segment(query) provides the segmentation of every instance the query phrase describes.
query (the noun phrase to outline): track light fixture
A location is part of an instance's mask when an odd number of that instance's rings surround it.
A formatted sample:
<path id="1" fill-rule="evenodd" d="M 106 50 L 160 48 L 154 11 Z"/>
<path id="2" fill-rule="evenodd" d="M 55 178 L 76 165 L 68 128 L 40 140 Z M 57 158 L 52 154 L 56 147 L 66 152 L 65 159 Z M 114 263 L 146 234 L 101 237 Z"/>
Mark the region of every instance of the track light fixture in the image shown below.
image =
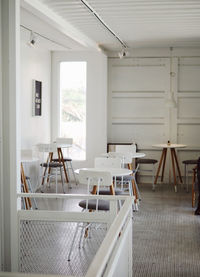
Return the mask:
<path id="1" fill-rule="evenodd" d="M 124 47 L 118 54 L 120 59 L 127 57 L 129 54 L 129 53 Z"/>
<path id="2" fill-rule="evenodd" d="M 34 47 L 36 42 L 38 38 L 33 31 L 31 31 L 30 38 L 29 42 L 28 43 L 29 46 Z"/>

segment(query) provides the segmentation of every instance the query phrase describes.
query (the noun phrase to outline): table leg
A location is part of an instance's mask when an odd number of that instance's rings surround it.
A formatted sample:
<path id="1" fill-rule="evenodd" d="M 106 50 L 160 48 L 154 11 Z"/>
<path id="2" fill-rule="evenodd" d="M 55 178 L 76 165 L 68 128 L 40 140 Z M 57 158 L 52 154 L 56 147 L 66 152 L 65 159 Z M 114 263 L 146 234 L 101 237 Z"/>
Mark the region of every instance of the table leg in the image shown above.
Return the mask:
<path id="1" fill-rule="evenodd" d="M 178 161 L 175 149 L 173 148 L 172 148 L 175 160 L 177 169 L 178 170 L 179 178 L 181 182 L 182 184 L 183 182 L 180 169 L 178 162 Z"/>
<path id="2" fill-rule="evenodd" d="M 160 160 L 156 175 L 155 179 L 154 184 L 157 184 L 157 181 L 161 167 L 164 156 L 165 150 L 165 148 L 163 148 Z"/>
<path id="3" fill-rule="evenodd" d="M 171 153 L 172 167 L 174 179 L 174 184 L 175 192 L 177 192 L 176 176 L 175 165 L 175 160 L 174 162 L 175 158 L 174 155 L 173 148 L 169 149 L 171 150 Z"/>
<path id="4" fill-rule="evenodd" d="M 164 173 L 166 160 L 167 152 L 167 148 L 162 149 L 164 150 L 163 164 L 162 169 L 161 182 L 163 182 L 164 177 Z"/>
<path id="5" fill-rule="evenodd" d="M 134 180 L 131 180 L 132 186 L 133 195 L 135 196 L 135 203 L 137 203 L 138 199 L 138 195 L 136 187 L 135 182 Z M 128 169 L 133 171 L 132 164 L 128 164 Z"/>

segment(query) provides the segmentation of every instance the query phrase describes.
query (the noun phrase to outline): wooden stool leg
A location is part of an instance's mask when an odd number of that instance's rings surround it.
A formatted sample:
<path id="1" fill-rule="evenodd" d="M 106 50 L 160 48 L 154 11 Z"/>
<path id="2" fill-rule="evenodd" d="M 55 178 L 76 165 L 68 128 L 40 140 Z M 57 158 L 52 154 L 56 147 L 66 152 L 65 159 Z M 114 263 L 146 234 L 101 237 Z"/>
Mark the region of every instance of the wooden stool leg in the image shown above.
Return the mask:
<path id="1" fill-rule="evenodd" d="M 64 160 L 62 150 L 61 148 L 57 148 L 58 155 L 59 161 L 60 162 L 62 163 L 64 169 L 65 177 L 67 184 L 69 182 L 66 169 Z"/>
<path id="2" fill-rule="evenodd" d="M 26 181 L 26 177 L 25 176 L 23 166 L 21 162 L 21 179 L 23 186 L 24 192 L 26 193 L 30 192 L 28 190 L 28 186 Z M 30 198 L 28 197 L 26 201 L 25 199 L 25 204 L 26 202 L 31 210 L 32 206 Z M 28 210 L 27 204 L 26 207 Z"/>
<path id="3" fill-rule="evenodd" d="M 197 170 L 193 169 L 193 173 L 192 188 L 192 206 L 194 209 L 195 205 L 195 187 L 196 175 L 196 171 Z"/>
<path id="4" fill-rule="evenodd" d="M 175 163 L 174 158 L 175 160 L 174 155 L 173 148 L 169 149 L 171 150 L 171 153 L 172 167 L 174 179 L 174 187 L 176 193 L 177 191 L 176 176 L 175 167 Z"/>
<path id="5" fill-rule="evenodd" d="M 45 168 L 42 179 L 41 186 L 41 188 L 44 184 L 44 180 L 46 175 L 47 167 L 45 167 Z M 48 155 L 46 163 L 48 164 L 50 157 L 50 152 L 49 155 Z"/>
<path id="6" fill-rule="evenodd" d="M 183 183 L 183 182 L 180 169 L 178 162 L 178 161 L 175 149 L 173 147 L 172 149 L 174 156 L 176 164 L 177 169 L 178 171 L 180 182 Z"/>
<path id="7" fill-rule="evenodd" d="M 111 195 L 115 195 L 115 191 L 113 185 L 113 183 L 110 187 L 110 191 Z"/>
<path id="8" fill-rule="evenodd" d="M 51 163 L 53 158 L 53 152 L 50 152 L 49 155 L 49 163 Z M 49 177 L 51 170 L 50 166 L 48 169 L 48 173 L 47 184 L 49 181 Z M 49 185 L 50 187 L 50 184 Z"/>
<path id="9" fill-rule="evenodd" d="M 156 185 L 157 184 L 157 180 L 159 175 L 160 170 L 164 156 L 165 148 L 163 148 L 160 160 L 156 175 L 154 183 Z"/>

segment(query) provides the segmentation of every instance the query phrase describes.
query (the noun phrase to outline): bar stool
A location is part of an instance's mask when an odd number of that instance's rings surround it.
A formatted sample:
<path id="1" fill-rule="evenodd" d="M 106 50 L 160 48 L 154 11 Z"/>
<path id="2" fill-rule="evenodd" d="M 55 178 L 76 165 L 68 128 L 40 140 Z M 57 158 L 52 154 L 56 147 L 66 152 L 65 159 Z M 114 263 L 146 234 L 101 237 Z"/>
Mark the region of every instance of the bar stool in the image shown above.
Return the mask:
<path id="1" fill-rule="evenodd" d="M 152 172 L 152 190 L 155 191 L 155 186 L 154 182 L 155 174 L 155 164 L 159 161 L 155 159 L 146 158 L 148 159 L 144 158 L 146 159 L 141 158 L 143 159 L 138 159 L 137 162 L 137 164 L 148 164 L 152 165 L 152 169 L 138 170 L 141 171 L 148 171 Z"/>
<path id="2" fill-rule="evenodd" d="M 186 187 L 187 193 L 189 190 L 189 174 L 190 170 L 189 172 L 188 167 L 190 165 L 197 165 L 198 160 L 185 160 L 181 162 L 184 164 L 184 184 Z"/>
<path id="3" fill-rule="evenodd" d="M 60 163 L 52 162 L 42 163 L 41 162 L 40 166 L 45 168 L 45 175 L 43 176 L 44 180 L 47 179 L 47 183 L 49 180 L 49 186 L 50 188 L 50 184 L 51 178 L 55 178 L 56 186 L 56 194 L 57 192 L 57 181 L 58 171 L 59 169 L 62 183 L 63 193 L 65 193 L 64 186 L 64 184 L 62 172 L 63 165 Z M 45 180 L 42 184 L 43 188 L 42 187 L 41 192 L 44 192 L 44 186 Z M 55 175 L 54 173 L 55 170 Z M 52 169 L 54 170 L 51 170 Z"/>
<path id="4" fill-rule="evenodd" d="M 77 182 L 74 171 L 72 164 L 72 159 L 70 158 L 66 158 L 62 159 L 64 160 L 66 168 L 68 175 L 68 179 L 70 183 L 70 169 L 73 175 L 74 180 L 77 186 Z M 53 157 L 52 162 L 59 162 L 59 159 L 57 158 L 54 159 Z"/>
<path id="5" fill-rule="evenodd" d="M 70 170 L 71 170 L 74 180 L 77 186 L 77 182 L 74 171 L 72 164 L 72 160 L 73 159 L 69 158 L 69 151 L 68 151 L 71 146 L 72 148 L 73 143 L 73 139 L 72 138 L 68 138 L 58 137 L 60 138 L 56 138 L 56 144 L 57 146 L 60 150 L 62 152 L 62 149 L 66 148 L 67 150 L 67 157 L 63 157 L 63 155 L 62 153 L 63 160 L 64 161 L 67 172 L 68 180 L 70 183 Z M 60 159 L 58 158 L 53 158 L 52 161 L 55 162 L 60 162 Z"/>
<path id="6" fill-rule="evenodd" d="M 41 186 L 41 192 L 44 192 L 44 188 L 45 180 L 46 180 L 48 184 L 49 181 L 49 187 L 52 178 L 55 178 L 56 188 L 56 194 L 57 192 L 57 177 L 60 172 L 60 174 L 62 183 L 63 193 L 65 193 L 64 186 L 64 182 L 62 173 L 63 171 L 63 164 L 58 162 L 52 162 L 53 154 L 53 153 L 57 153 L 57 146 L 55 143 L 52 143 L 48 144 L 38 144 L 37 147 L 39 151 L 43 153 L 43 161 L 44 159 L 44 154 L 47 153 L 47 161 L 40 164 L 41 168 L 45 168 L 44 169 Z"/>

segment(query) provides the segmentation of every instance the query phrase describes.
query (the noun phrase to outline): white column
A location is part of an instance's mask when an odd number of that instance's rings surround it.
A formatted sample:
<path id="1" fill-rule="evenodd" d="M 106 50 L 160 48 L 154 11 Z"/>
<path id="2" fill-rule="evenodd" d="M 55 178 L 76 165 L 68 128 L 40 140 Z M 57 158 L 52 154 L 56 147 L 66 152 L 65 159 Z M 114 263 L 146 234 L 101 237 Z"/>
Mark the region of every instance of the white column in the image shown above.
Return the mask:
<path id="1" fill-rule="evenodd" d="M 19 155 L 20 151 L 19 110 L 19 62 L 20 54 L 19 50 L 20 42 L 20 35 L 19 31 L 20 25 L 20 4 L 19 0 L 2 0 L 2 81 L 2 129 L 3 137 L 2 135 L 3 157 L 3 182 L 2 186 L 3 196 L 3 227 L 4 225 L 3 233 L 4 247 L 2 255 L 4 263 L 3 270 L 8 271 L 17 271 L 18 257 L 18 245 L 17 222 L 17 202 L 16 195 L 17 191 L 20 187 L 20 157 Z"/>

